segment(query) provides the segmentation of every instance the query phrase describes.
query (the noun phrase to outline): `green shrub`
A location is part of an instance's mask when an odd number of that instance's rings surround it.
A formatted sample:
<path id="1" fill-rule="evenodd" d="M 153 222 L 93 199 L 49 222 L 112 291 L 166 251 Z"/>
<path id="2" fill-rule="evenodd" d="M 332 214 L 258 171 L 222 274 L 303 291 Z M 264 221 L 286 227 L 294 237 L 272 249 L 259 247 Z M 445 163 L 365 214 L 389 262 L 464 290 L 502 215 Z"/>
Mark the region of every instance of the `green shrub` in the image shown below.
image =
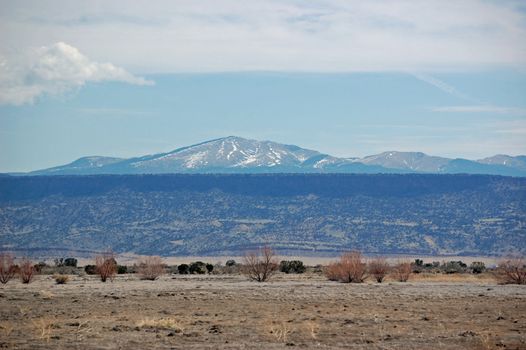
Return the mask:
<path id="1" fill-rule="evenodd" d="M 181 264 L 177 266 L 178 273 L 181 274 L 188 274 L 189 272 L 189 265 L 185 264 Z"/>
<path id="2" fill-rule="evenodd" d="M 117 274 L 126 274 L 128 271 L 128 267 L 125 265 L 117 265 Z"/>
<path id="3" fill-rule="evenodd" d="M 231 259 L 229 260 L 227 260 L 225 264 L 228 267 L 232 267 L 236 265 L 237 264 L 235 260 Z"/>
<path id="4" fill-rule="evenodd" d="M 482 262 L 473 262 L 470 266 L 470 270 L 471 270 L 473 274 L 479 274 L 485 271 L 486 269 L 485 264 Z"/>
<path id="5" fill-rule="evenodd" d="M 190 274 L 204 274 L 207 272 L 206 265 L 206 264 L 200 261 L 196 261 L 198 262 L 194 262 L 189 265 L 189 270 Z"/>
<path id="6" fill-rule="evenodd" d="M 286 262 L 285 260 L 280 262 L 280 266 L 279 267 L 280 271 L 288 274 L 291 273 L 304 273 L 306 269 L 302 261 L 297 260 L 287 261 Z"/>
<path id="7" fill-rule="evenodd" d="M 467 265 L 461 261 L 448 261 L 450 262 L 444 263 L 441 267 L 442 271 L 448 274 L 458 273 L 462 273 L 466 271 Z"/>
<path id="8" fill-rule="evenodd" d="M 84 268 L 85 273 L 89 275 L 95 275 L 97 272 L 96 266 L 94 265 L 86 265 Z"/>
<path id="9" fill-rule="evenodd" d="M 77 267 L 78 260 L 74 258 L 66 258 L 63 263 L 65 267 L 66 266 Z"/>
<path id="10" fill-rule="evenodd" d="M 213 271 L 214 267 L 214 265 L 207 263 L 206 265 L 206 269 L 209 274 Z"/>

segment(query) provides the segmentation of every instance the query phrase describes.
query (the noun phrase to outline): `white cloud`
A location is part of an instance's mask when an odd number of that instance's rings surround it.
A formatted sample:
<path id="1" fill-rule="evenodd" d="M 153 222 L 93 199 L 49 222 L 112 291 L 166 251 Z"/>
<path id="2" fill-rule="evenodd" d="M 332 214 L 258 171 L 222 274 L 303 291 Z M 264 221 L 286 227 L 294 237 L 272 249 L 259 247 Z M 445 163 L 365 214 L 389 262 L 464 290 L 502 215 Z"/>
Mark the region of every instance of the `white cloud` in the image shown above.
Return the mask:
<path id="1" fill-rule="evenodd" d="M 521 116 L 526 115 L 526 109 L 524 108 L 508 107 L 488 105 L 473 105 L 469 106 L 448 106 L 438 107 L 432 108 L 432 111 L 437 112 L 467 113 L 483 113 L 504 114 L 516 116 Z"/>
<path id="2" fill-rule="evenodd" d="M 490 1 L 484 0 L 428 1 L 394 0 L 365 1 L 361 0 L 253 0 L 249 1 L 229 0 L 158 0 L 153 7 L 149 0 L 84 1 L 60 0 L 49 1 L 20 0 L 3 3 L 0 17 L 0 46 L 7 47 L 37 46 L 56 41 L 65 41 L 83 49 L 92 58 L 105 59 L 136 71 L 151 73 L 265 70 L 294 71 L 431 71 L 447 69 L 475 69 L 489 67 L 524 67 L 526 63 L 526 18 L 521 1 L 513 0 Z"/>
<path id="3" fill-rule="evenodd" d="M 59 42 L 53 45 L 39 48 L 21 56 L 0 57 L 0 104 L 7 104 L 20 105 L 33 102 L 42 95 L 56 95 L 65 93 L 83 86 L 88 82 L 114 81 L 138 85 L 150 85 L 154 82 L 133 75 L 125 70 L 110 63 L 99 63 L 91 60 L 74 47 L 62 42 Z"/>

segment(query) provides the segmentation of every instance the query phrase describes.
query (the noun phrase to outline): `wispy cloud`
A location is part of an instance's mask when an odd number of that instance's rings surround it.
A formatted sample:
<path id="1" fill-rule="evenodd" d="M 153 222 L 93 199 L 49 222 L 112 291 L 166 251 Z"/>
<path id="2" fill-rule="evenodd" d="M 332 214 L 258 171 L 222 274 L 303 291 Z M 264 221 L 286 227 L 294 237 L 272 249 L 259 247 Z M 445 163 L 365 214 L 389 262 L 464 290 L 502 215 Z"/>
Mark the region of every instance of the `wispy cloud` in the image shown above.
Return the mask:
<path id="1" fill-rule="evenodd" d="M 492 1 L 480 0 L 451 1 L 435 0 L 424 1 L 390 0 L 367 1 L 357 0 L 316 0 L 307 2 L 292 0 L 254 0 L 248 1 L 226 0 L 158 0 L 153 7 L 150 1 L 142 0 L 133 1 L 119 0 L 100 2 L 61 0 L 46 2 L 20 0 L 4 4 L 0 15 L 2 47 L 19 47 L 40 45 L 50 42 L 63 40 L 81 47 L 93 57 L 104 57 L 112 62 L 144 72 L 234 71 L 263 70 L 296 71 L 431 71 L 443 69 L 473 68 L 502 66 L 509 67 L 523 67 L 526 63 L 526 14 L 521 8 L 521 2 L 513 0 Z M 453 93 L 452 89 L 426 77 L 429 82 Z"/>
<path id="2" fill-rule="evenodd" d="M 477 100 L 460 91 L 456 88 L 449 84 L 439 79 L 428 74 L 418 73 L 413 73 L 413 76 L 420 80 L 429 84 L 433 86 L 446 93 L 464 100 L 474 102 L 478 102 Z"/>
<path id="3" fill-rule="evenodd" d="M 480 113 L 503 114 L 515 116 L 526 116 L 526 108 L 509 107 L 486 105 L 472 105 L 468 106 L 453 106 L 433 107 L 431 110 L 435 112 L 456 113 Z"/>
<path id="4" fill-rule="evenodd" d="M 0 57 L 0 104 L 20 105 L 34 102 L 39 97 L 43 95 L 58 95 L 81 87 L 89 82 L 114 81 L 137 85 L 152 85 L 153 82 L 133 75 L 122 68 L 109 63 L 100 63 L 91 60 L 74 47 L 62 42 L 58 42 L 54 45 L 41 47 L 21 57 L 8 56 Z"/>

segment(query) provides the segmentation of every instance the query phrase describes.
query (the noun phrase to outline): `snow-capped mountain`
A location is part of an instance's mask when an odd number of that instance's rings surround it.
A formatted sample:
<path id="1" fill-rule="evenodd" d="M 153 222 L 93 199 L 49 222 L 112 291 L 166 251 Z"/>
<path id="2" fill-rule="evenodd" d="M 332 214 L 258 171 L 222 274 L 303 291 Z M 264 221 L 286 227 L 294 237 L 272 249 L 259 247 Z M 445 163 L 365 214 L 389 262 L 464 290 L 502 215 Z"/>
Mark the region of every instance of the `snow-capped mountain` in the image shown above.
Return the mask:
<path id="1" fill-rule="evenodd" d="M 378 165 L 389 168 L 404 169 L 419 172 L 440 172 L 440 169 L 448 163 L 450 159 L 434 156 L 430 156 L 420 152 L 405 152 L 389 151 L 377 155 L 367 156 L 357 161 L 365 164 L 374 165 Z"/>
<path id="2" fill-rule="evenodd" d="M 104 157 L 84 157 L 66 165 L 32 172 L 28 175 L 107 174 L 148 174 L 171 173 L 336 173 L 458 173 L 491 174 L 513 176 L 526 176 L 526 156 L 515 157 L 500 155 L 476 161 L 461 159 L 452 159 L 427 155 L 419 152 L 402 152 L 392 151 L 360 158 L 340 158 L 296 146 L 267 141 L 259 141 L 233 136 L 228 136 L 181 148 L 168 152 L 127 159 Z"/>

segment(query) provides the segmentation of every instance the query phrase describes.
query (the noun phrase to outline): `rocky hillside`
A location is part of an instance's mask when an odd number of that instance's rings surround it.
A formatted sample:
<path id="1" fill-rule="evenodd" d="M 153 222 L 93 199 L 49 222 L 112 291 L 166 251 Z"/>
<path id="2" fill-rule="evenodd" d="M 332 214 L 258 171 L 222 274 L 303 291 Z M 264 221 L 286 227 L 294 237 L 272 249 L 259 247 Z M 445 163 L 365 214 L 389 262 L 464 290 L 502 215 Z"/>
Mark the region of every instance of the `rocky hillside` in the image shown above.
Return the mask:
<path id="1" fill-rule="evenodd" d="M 0 245 L 3 249 L 33 251 L 65 249 L 96 251 L 110 247 L 119 252 L 171 255 L 206 255 L 237 254 L 263 244 L 270 244 L 284 253 L 324 255 L 351 249 L 360 249 L 368 253 L 449 254 L 493 255 L 519 251 L 526 254 L 526 178 L 471 175 L 360 175 L 330 174 L 194 175 L 116 175 L 0 177 Z"/>

